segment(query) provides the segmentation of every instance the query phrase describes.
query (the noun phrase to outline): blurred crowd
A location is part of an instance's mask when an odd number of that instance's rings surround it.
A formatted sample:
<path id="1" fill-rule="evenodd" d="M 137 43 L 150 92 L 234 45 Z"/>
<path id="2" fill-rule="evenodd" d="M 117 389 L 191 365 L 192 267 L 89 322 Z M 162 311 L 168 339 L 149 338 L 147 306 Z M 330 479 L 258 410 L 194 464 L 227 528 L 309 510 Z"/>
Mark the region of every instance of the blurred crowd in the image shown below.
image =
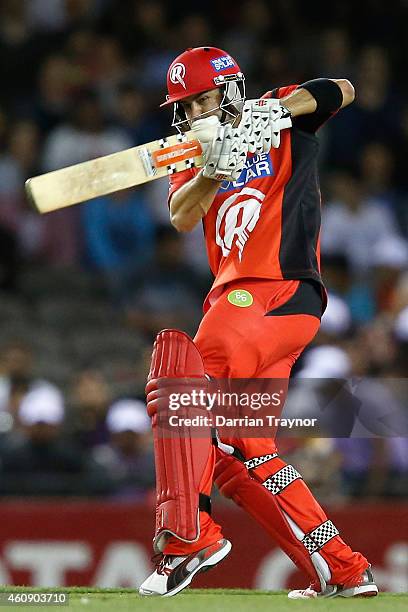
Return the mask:
<path id="1" fill-rule="evenodd" d="M 171 133 L 171 112 L 158 109 L 165 96 L 166 70 L 173 58 L 188 47 L 209 44 L 226 49 L 237 59 L 246 75 L 248 97 L 257 97 L 272 88 L 324 76 L 350 79 L 356 90 L 356 101 L 319 130 L 323 218 L 321 242 L 323 276 L 331 297 L 320 333 L 295 367 L 294 377 L 367 379 L 366 401 L 378 411 L 389 403 L 389 381 L 404 380 L 408 373 L 408 179 L 405 166 L 408 153 L 408 109 L 403 59 L 408 52 L 404 29 L 408 14 L 408 3 L 367 0 L 357 4 L 334 1 L 326 11 L 298 0 L 237 0 L 233 6 L 207 1 L 205 9 L 195 1 L 172 3 L 154 0 L 5 0 L 0 3 L 0 256 L 0 495 L 97 495 L 142 497 L 151 491 L 154 481 L 151 439 L 143 402 L 143 390 L 154 336 L 160 328 L 177 327 L 193 334 L 201 317 L 201 303 L 211 283 L 200 226 L 190 234 L 179 234 L 169 225 L 165 179 L 42 217 L 31 210 L 24 196 L 24 181 L 31 176 L 134 146 Z M 282 447 L 324 500 L 402 496 L 407 494 L 408 467 L 406 393 L 391 394 L 403 416 L 398 436 L 366 436 L 344 439 L 282 441 Z M 304 408 L 292 400 L 287 409 L 299 414 Z M 323 381 L 317 392 L 331 395 Z"/>

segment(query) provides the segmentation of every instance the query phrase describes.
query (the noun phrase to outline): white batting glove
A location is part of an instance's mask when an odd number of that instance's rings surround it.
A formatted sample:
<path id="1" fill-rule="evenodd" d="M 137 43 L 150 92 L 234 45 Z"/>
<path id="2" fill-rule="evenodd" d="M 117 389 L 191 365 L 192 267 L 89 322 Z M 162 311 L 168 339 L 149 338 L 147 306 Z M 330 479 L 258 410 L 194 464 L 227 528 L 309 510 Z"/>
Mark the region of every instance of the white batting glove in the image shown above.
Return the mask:
<path id="1" fill-rule="evenodd" d="M 204 165 L 203 176 L 219 181 L 236 181 L 239 177 L 244 167 L 248 152 L 248 135 L 245 131 L 233 128 L 230 124 L 225 125 L 221 125 L 217 128 L 215 136 L 211 143 L 205 144 L 203 146 Z"/>
<path id="2" fill-rule="evenodd" d="M 207 145 L 212 142 L 216 134 L 218 128 L 221 124 L 219 118 L 214 115 L 201 119 L 198 119 L 193 122 L 191 129 L 191 131 L 194 135 L 200 142 L 204 151 L 208 148 Z"/>
<path id="3" fill-rule="evenodd" d="M 249 139 L 249 152 L 259 154 L 269 152 L 271 148 L 278 148 L 280 145 L 280 130 L 292 127 L 291 113 L 281 105 L 279 99 L 272 98 L 270 99 L 263 99 L 247 100 L 244 104 L 239 129 L 248 133 Z"/>

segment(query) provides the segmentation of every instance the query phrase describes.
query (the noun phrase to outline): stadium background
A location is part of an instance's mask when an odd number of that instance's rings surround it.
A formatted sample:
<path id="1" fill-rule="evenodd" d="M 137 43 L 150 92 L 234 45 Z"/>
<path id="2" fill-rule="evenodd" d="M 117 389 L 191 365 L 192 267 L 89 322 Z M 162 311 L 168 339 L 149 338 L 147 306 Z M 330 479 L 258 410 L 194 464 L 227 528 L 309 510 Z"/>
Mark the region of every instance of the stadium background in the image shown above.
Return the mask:
<path id="1" fill-rule="evenodd" d="M 314 3 L 287 0 L 214 3 L 180 2 L 173 8 L 161 1 L 67 0 L 2 0 L 0 7 L 0 496 L 0 576 L 3 583 L 56 585 L 61 584 L 137 585 L 148 571 L 153 517 L 153 465 L 149 427 L 141 402 L 154 334 L 163 327 L 177 327 L 193 333 L 201 316 L 201 302 L 210 282 L 200 230 L 181 236 L 168 225 L 165 181 L 41 217 L 29 209 L 22 188 L 27 177 L 133 146 L 170 133 L 170 113 L 157 109 L 165 94 L 165 74 L 170 61 L 185 48 L 208 43 L 225 49 L 236 57 L 247 77 L 247 95 L 254 98 L 270 88 L 322 76 L 350 78 L 356 89 L 356 102 L 320 131 L 323 214 L 322 248 L 324 277 L 330 293 L 329 308 L 318 337 L 296 367 L 294 375 L 306 370 L 310 377 L 367 377 L 366 402 L 378 417 L 387 405 L 402 411 L 400 436 L 282 441 L 282 451 L 304 475 L 323 504 L 329 507 L 346 537 L 373 559 L 381 587 L 393 591 L 407 590 L 408 545 L 406 527 L 408 480 L 408 454 L 405 381 L 408 365 L 408 110 L 405 74 L 407 2 L 333 2 L 323 11 Z M 238 510 L 216 496 L 216 507 L 239 552 L 251 544 L 252 553 L 242 566 L 237 552 L 221 572 L 209 574 L 199 584 L 279 588 L 297 581 L 291 565 Z"/>

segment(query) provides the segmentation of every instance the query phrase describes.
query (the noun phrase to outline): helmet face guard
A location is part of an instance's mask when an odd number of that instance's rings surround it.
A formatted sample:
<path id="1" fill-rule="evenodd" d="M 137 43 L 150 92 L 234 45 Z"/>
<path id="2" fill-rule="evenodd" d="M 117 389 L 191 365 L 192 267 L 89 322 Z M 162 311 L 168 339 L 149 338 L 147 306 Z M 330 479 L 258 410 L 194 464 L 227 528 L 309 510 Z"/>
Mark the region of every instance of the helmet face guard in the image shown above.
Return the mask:
<path id="1" fill-rule="evenodd" d="M 203 118 L 211 114 L 216 110 L 222 110 L 221 123 L 232 123 L 241 112 L 245 99 L 245 91 L 244 76 L 235 60 L 227 53 L 220 49 L 212 47 L 199 47 L 188 49 L 174 60 L 169 68 L 167 76 L 167 85 L 168 91 L 167 100 L 160 106 L 166 106 L 173 103 L 174 107 L 174 113 L 172 125 L 182 132 L 188 130 L 191 126 L 182 104 L 183 99 L 217 88 L 221 91 L 222 97 L 220 105 L 196 118 Z"/>
<path id="2" fill-rule="evenodd" d="M 196 119 L 202 119 L 211 114 L 216 110 L 222 110 L 221 124 L 234 123 L 235 119 L 241 114 L 245 98 L 245 87 L 244 76 L 241 72 L 236 75 L 231 75 L 225 78 L 219 87 L 222 97 L 220 104 L 212 109 L 196 117 Z M 172 126 L 177 128 L 181 133 L 191 129 L 191 124 L 187 117 L 181 100 L 174 103 L 174 108 Z"/>

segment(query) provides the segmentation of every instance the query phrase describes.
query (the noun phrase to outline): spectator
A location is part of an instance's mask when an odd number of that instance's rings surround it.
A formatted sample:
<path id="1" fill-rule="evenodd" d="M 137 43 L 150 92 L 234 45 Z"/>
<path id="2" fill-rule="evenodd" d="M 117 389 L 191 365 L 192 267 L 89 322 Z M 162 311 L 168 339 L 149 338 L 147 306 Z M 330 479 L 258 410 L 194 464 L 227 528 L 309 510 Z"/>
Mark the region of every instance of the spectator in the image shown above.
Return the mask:
<path id="1" fill-rule="evenodd" d="M 53 54 L 48 56 L 41 66 L 39 72 L 35 97 L 32 107 L 31 112 L 37 124 L 45 134 L 57 127 L 57 125 L 65 121 L 66 116 L 70 109 L 71 99 L 77 86 L 76 78 L 68 60 L 63 54 Z"/>
<path id="2" fill-rule="evenodd" d="M 323 29 L 321 38 L 322 52 L 319 58 L 320 66 L 318 70 L 319 74 L 343 74 L 351 78 L 354 71 L 352 50 L 349 32 L 344 28 L 334 26 Z"/>
<path id="3" fill-rule="evenodd" d="M 140 278 L 127 307 L 127 317 L 129 325 L 135 327 L 149 336 L 154 336 L 161 328 L 172 327 L 193 331 L 198 322 L 201 303 L 205 293 L 202 280 L 195 270 L 185 261 L 182 238 L 171 226 L 161 226 L 156 234 L 157 243 L 156 256 L 153 262 Z"/>
<path id="4" fill-rule="evenodd" d="M 368 45 L 361 48 L 358 57 L 354 82 L 358 93 L 354 104 L 333 123 L 327 126 L 330 144 L 327 153 L 327 162 L 330 167 L 356 169 L 358 165 L 358 161 L 366 143 L 373 142 L 390 143 L 397 138 L 397 127 L 399 119 L 400 105 L 399 101 L 400 95 L 393 81 L 392 69 L 389 57 L 385 49 L 379 46 Z M 393 107 L 393 118 L 390 117 L 386 110 Z"/>
<path id="5" fill-rule="evenodd" d="M 111 390 L 104 376 L 100 371 L 93 369 L 84 369 L 75 378 L 71 392 L 70 410 L 67 415 L 66 424 L 66 432 L 85 452 L 97 445 L 108 442 L 109 434 L 106 424 L 106 416 L 109 405 L 111 401 Z"/>
<path id="6" fill-rule="evenodd" d="M 354 398 L 346 380 L 351 375 L 351 362 L 345 350 L 338 346 L 322 345 L 309 349 L 303 361 L 303 366 L 297 374 L 295 380 L 294 397 L 289 393 L 289 406 L 284 408 L 284 416 L 308 418 L 317 418 L 316 424 L 311 432 L 312 436 L 331 437 L 349 437 L 353 429 L 359 404 Z"/>
<path id="7" fill-rule="evenodd" d="M 94 92 L 88 90 L 80 93 L 72 103 L 71 117 L 69 121 L 56 127 L 49 134 L 45 142 L 42 162 L 43 170 L 52 170 L 104 155 L 116 152 L 130 147 L 131 143 L 124 133 L 117 129 L 106 124 L 97 96 Z M 53 214 L 46 219 L 46 228 L 45 246 L 47 258 L 65 264 L 71 264 L 78 262 L 81 246 L 78 237 L 78 210 L 69 208 Z"/>
<path id="8" fill-rule="evenodd" d="M 374 292 L 371 283 L 361 279 L 354 280 L 353 275 L 353 270 L 346 254 L 325 254 L 322 265 L 324 279 L 327 288 L 330 294 L 333 294 L 343 299 L 349 308 L 352 321 L 358 325 L 372 320 L 375 315 L 376 308 Z"/>
<path id="9" fill-rule="evenodd" d="M 298 373 L 299 378 L 323 379 L 336 378 L 347 378 L 351 372 L 351 365 L 350 360 L 346 352 L 339 347 L 329 346 L 322 346 L 311 348 L 305 353 L 305 358 L 303 363 L 303 367 Z"/>
<path id="10" fill-rule="evenodd" d="M 53 390 L 57 392 L 57 387 L 47 380 L 36 376 L 35 369 L 36 356 L 30 344 L 21 339 L 12 339 L 4 343 L 0 350 L 0 412 L 5 411 L 11 414 L 16 425 L 18 424 L 17 415 L 21 401 L 28 392 L 39 389 L 46 388 Z"/>
<path id="11" fill-rule="evenodd" d="M 33 374 L 33 366 L 34 356 L 31 348 L 26 342 L 17 340 L 11 340 L 3 345 L 0 352 L 0 411 L 7 411 L 15 418 L 21 401 L 23 397 L 33 386 L 41 384 L 41 381 L 35 381 Z"/>
<path id="12" fill-rule="evenodd" d="M 154 227 L 152 218 L 145 199 L 143 191 L 139 189 L 118 192 L 112 195 L 97 198 L 85 204 L 81 210 L 81 220 L 85 246 L 85 259 L 91 268 L 100 273 L 111 297 L 116 304 L 121 305 L 128 299 L 132 286 L 136 284 L 141 273 L 149 264 L 153 256 L 154 234 Z"/>
<path id="13" fill-rule="evenodd" d="M 165 126 L 160 123 L 150 109 L 147 107 L 143 92 L 136 87 L 130 82 L 124 82 L 119 86 L 115 109 L 112 114 L 113 120 L 120 129 L 124 131 L 131 141 L 133 146 L 143 144 L 163 137 L 164 129 L 168 129 L 167 125 Z"/>
<path id="14" fill-rule="evenodd" d="M 116 152 L 130 147 L 131 143 L 124 133 L 116 128 L 107 125 L 96 93 L 90 89 L 79 93 L 72 102 L 70 118 L 68 122 L 58 126 L 51 131 L 45 143 L 42 164 L 44 171 L 53 170 L 100 156 Z"/>
<path id="15" fill-rule="evenodd" d="M 408 243 L 404 238 L 397 236 L 391 236 L 386 239 L 379 241 L 372 250 L 373 285 L 377 307 L 379 312 L 391 312 L 394 304 L 396 291 L 402 274 L 408 267 Z"/>
<path id="16" fill-rule="evenodd" d="M 331 180 L 331 199 L 323 209 L 322 230 L 322 253 L 331 255 L 338 254 L 347 255 L 351 268 L 356 276 L 366 273 L 370 267 L 372 250 L 380 240 L 385 240 L 398 234 L 396 221 L 391 210 L 374 201 L 368 202 L 360 181 L 350 173 L 343 172 L 334 174 Z"/>
<path id="17" fill-rule="evenodd" d="M 26 212 L 26 206 L 23 193 L 24 182 L 28 177 L 37 173 L 40 147 L 39 130 L 33 121 L 19 121 L 11 124 L 7 135 L 4 149 L 0 157 L 0 222 L 12 230 L 17 237 Z"/>
<path id="18" fill-rule="evenodd" d="M 327 307 L 322 317 L 319 332 L 320 341 L 325 340 L 327 344 L 331 340 L 333 342 L 345 336 L 350 332 L 352 323 L 350 310 L 345 300 L 334 294 L 329 293 Z"/>
<path id="19" fill-rule="evenodd" d="M 341 466 L 343 485 L 347 494 L 353 497 L 367 497 L 404 495 L 407 491 L 405 483 L 408 465 L 404 453 L 407 449 L 406 438 L 397 436 L 407 436 L 408 430 L 406 392 L 401 404 L 393 382 L 387 386 L 387 380 L 368 378 L 362 378 L 354 384 L 353 395 L 360 403 L 350 440 L 336 439 L 336 447 L 342 454 Z"/>
<path id="20" fill-rule="evenodd" d="M 93 456 L 96 462 L 106 470 L 115 484 L 115 497 L 141 499 L 154 488 L 155 479 L 154 470 L 154 459 L 150 442 L 150 420 L 147 414 L 145 404 L 139 400 L 129 399 L 121 399 L 112 404 L 108 412 L 106 422 L 110 437 L 108 444 L 95 447 L 93 451 Z"/>
<path id="21" fill-rule="evenodd" d="M 106 492 L 109 483 L 102 469 L 91 463 L 86 455 L 60 435 L 64 416 L 64 404 L 62 394 L 53 388 L 43 387 L 31 391 L 23 398 L 18 413 L 19 420 L 23 428 L 21 432 L 10 434 L 9 442 L 2 452 L 0 470 L 0 491 L 2 495 L 89 495 Z"/>
<path id="22" fill-rule="evenodd" d="M 94 48 L 94 59 L 92 69 L 92 79 L 95 89 L 98 93 L 102 108 L 107 115 L 112 113 L 117 104 L 118 97 L 121 84 L 126 80 L 131 78 L 131 71 L 125 59 L 119 40 L 111 36 L 100 36 Z"/>

